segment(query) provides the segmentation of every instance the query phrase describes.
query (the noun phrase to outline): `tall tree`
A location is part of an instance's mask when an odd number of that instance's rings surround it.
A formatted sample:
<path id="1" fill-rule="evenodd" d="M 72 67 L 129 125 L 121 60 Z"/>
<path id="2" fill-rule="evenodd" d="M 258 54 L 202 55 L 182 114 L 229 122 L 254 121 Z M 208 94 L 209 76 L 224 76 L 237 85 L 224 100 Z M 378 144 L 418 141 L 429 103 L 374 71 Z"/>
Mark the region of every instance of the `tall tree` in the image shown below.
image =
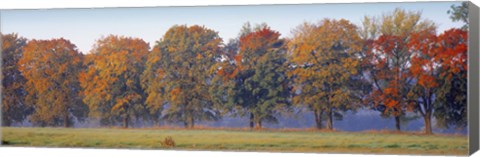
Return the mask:
<path id="1" fill-rule="evenodd" d="M 317 128 L 321 129 L 322 115 L 325 112 L 327 116 L 327 129 L 333 129 L 333 118 L 334 114 L 340 115 L 343 110 L 354 108 L 354 104 L 358 104 L 362 101 L 356 101 L 353 89 L 349 87 L 349 82 L 353 81 L 354 77 L 358 74 L 358 66 L 359 62 L 357 53 L 361 52 L 361 40 L 357 32 L 357 27 L 345 19 L 337 20 L 324 19 L 318 24 L 312 24 L 306 23 L 298 27 L 294 32 L 294 36 L 290 43 L 291 55 L 291 60 L 295 65 L 296 68 L 291 72 L 294 77 L 296 90 L 298 92 L 294 98 L 295 103 L 304 105 L 313 111 Z"/>
<path id="2" fill-rule="evenodd" d="M 467 69 L 463 69 L 456 72 L 457 73 L 452 75 L 452 80 L 445 82 L 443 88 L 449 92 L 444 93 L 443 97 L 438 97 L 446 104 L 436 109 L 435 116 L 437 120 L 437 126 L 444 127 L 454 126 L 459 127 L 465 127 L 468 121 L 467 116 L 467 107 L 466 103 L 467 101 L 466 97 L 467 89 L 467 81 L 466 77 Z M 454 21 L 462 21 L 465 23 L 461 28 L 464 32 L 453 29 L 445 32 L 443 36 L 439 36 L 446 42 L 443 43 L 445 49 L 451 52 L 455 47 L 461 47 L 462 43 L 467 43 L 467 37 L 469 21 L 468 14 L 468 2 L 462 2 L 460 6 L 451 5 L 451 10 L 447 11 L 448 14 L 451 14 L 450 18 Z M 446 34 L 451 34 L 452 36 L 449 41 L 449 36 Z M 457 65 L 465 65 L 463 62 Z"/>
<path id="3" fill-rule="evenodd" d="M 467 102 L 467 77 L 468 65 L 467 61 L 468 47 L 468 32 L 464 30 L 454 29 L 450 29 L 439 35 L 440 51 L 442 58 L 444 58 L 441 65 L 444 70 L 439 77 L 445 77 L 445 81 L 442 87 L 446 93 L 439 94 L 439 98 L 446 104 L 441 108 L 437 108 L 434 115 L 437 120 L 437 125 L 446 127 L 451 126 L 464 127 L 468 124 L 467 111 L 468 107 Z M 443 112 L 447 114 L 442 114 Z"/>
<path id="4" fill-rule="evenodd" d="M 140 77 L 145 67 L 146 58 L 149 52 L 149 45 L 143 39 L 120 36 L 111 35 L 106 37 L 99 39 L 93 49 L 84 63 L 87 67 L 85 71 L 81 73 L 80 78 L 81 85 L 83 89 L 84 101 L 88 106 L 90 110 L 90 116 L 100 119 L 102 125 L 109 125 L 114 124 L 118 121 L 121 121 L 124 128 L 128 128 L 133 118 L 143 118 L 138 116 L 146 111 L 144 104 L 145 98 L 144 92 L 141 86 Z"/>
<path id="5" fill-rule="evenodd" d="M 437 37 L 434 31 L 423 31 L 412 35 L 409 45 L 415 54 L 412 58 L 410 71 L 416 82 L 409 94 L 409 98 L 414 104 L 415 111 L 419 112 L 424 117 L 426 134 L 432 134 L 432 128 L 431 119 L 435 110 L 435 116 L 438 120 L 438 126 L 447 126 L 451 124 L 462 126 L 466 125 L 466 102 L 467 54 L 467 32 L 457 29 L 450 29 Z"/>
<path id="6" fill-rule="evenodd" d="M 3 35 L 2 33 L 1 37 L 2 45 L 1 53 L 2 59 L 2 87 L 1 91 L 2 95 L 2 126 L 9 126 L 16 122 L 21 122 L 25 119 L 28 114 L 30 107 L 26 104 L 24 100 L 27 93 L 24 88 L 24 85 L 26 81 L 21 73 L 18 68 L 17 63 L 23 56 L 23 48 L 26 44 L 27 40 L 24 38 L 20 37 L 16 34 L 9 34 Z"/>
<path id="7" fill-rule="evenodd" d="M 415 81 L 413 88 L 408 95 L 414 104 L 415 110 L 419 112 L 424 117 L 426 134 L 433 134 L 431 120 L 434 111 L 439 125 L 447 126 L 450 124 L 457 124 L 462 127 L 462 121 L 466 121 L 466 88 L 467 54 L 467 32 L 457 29 L 450 29 L 437 37 L 434 31 L 424 31 L 413 34 L 409 44 L 413 52 L 415 53 L 411 60 L 411 74 Z"/>
<path id="8" fill-rule="evenodd" d="M 363 28 L 361 32 L 363 38 L 367 44 L 364 48 L 361 56 L 364 63 L 369 64 L 367 72 L 369 80 L 373 87 L 369 100 L 372 101 L 375 107 L 384 106 L 383 115 L 388 116 L 393 116 L 395 119 L 395 127 L 397 131 L 401 130 L 400 118 L 404 115 L 407 110 L 408 103 L 406 100 L 407 93 L 412 89 L 412 83 L 413 79 L 408 75 L 410 66 L 410 59 L 413 54 L 409 49 L 407 45 L 410 39 L 410 34 L 424 30 L 435 30 L 435 24 L 428 20 L 422 20 L 420 12 L 410 12 L 400 9 L 395 9 L 392 13 L 384 14 L 381 18 L 371 17 L 365 17 Z"/>
<path id="9" fill-rule="evenodd" d="M 452 14 L 450 16 L 451 20 L 455 22 L 457 21 L 461 21 L 465 23 L 462 27 L 463 30 L 466 31 L 468 30 L 469 21 L 468 14 L 469 9 L 468 8 L 468 1 L 464 1 L 466 2 L 462 2 L 461 5 L 457 6 L 453 5 L 451 6 L 450 10 L 447 11 L 448 14 Z"/>
<path id="10" fill-rule="evenodd" d="M 431 121 L 432 113 L 435 107 L 438 106 L 440 101 L 436 101 L 435 97 L 438 96 L 439 88 L 442 79 L 439 75 L 440 70 L 438 66 L 440 60 L 438 56 L 440 56 L 437 51 L 438 49 L 436 32 L 431 30 L 427 30 L 412 34 L 409 46 L 415 54 L 412 57 L 410 62 L 411 66 L 410 70 L 411 74 L 410 74 L 415 80 L 412 90 L 407 95 L 412 104 L 416 109 L 415 111 L 419 112 L 424 118 L 425 130 L 425 134 L 432 134 L 432 128 Z"/>
<path id="11" fill-rule="evenodd" d="M 215 31 L 201 26 L 196 25 L 188 27 L 184 25 L 171 27 L 166 33 L 161 40 L 157 42 L 147 62 L 147 68 L 143 75 L 144 87 L 148 95 L 147 104 L 155 113 L 165 105 L 165 112 L 163 117 L 170 121 L 178 121 L 183 122 L 186 128 L 193 128 L 196 121 L 209 120 L 216 120 L 220 118 L 220 113 L 214 106 L 209 90 L 211 86 L 210 82 L 213 76 L 212 68 L 220 56 L 222 40 Z"/>
<path id="12" fill-rule="evenodd" d="M 227 51 L 226 59 L 222 64 L 217 72 L 217 79 L 214 81 L 221 81 L 224 89 L 216 91 L 226 91 L 218 95 L 227 94 L 226 98 L 222 99 L 227 107 L 233 109 L 235 115 L 245 116 L 249 115 L 250 123 L 250 127 L 261 128 L 263 122 L 277 122 L 276 115 L 289 104 L 290 98 L 290 94 L 289 79 L 286 74 L 288 66 L 286 60 L 286 51 L 284 43 L 285 41 L 279 38 L 280 34 L 272 30 L 267 25 L 261 25 L 254 29 L 243 29 L 238 42 L 238 51 Z"/>
<path id="13" fill-rule="evenodd" d="M 24 48 L 24 55 L 18 62 L 19 70 L 27 81 L 24 87 L 28 92 L 26 100 L 28 104 L 32 104 L 35 110 L 30 119 L 32 123 L 42 126 L 55 126 L 63 124 L 64 127 L 69 127 L 73 125 L 74 118 L 81 120 L 85 117 L 86 109 L 78 94 L 80 89 L 78 79 L 78 75 L 80 71 L 83 57 L 77 50 L 76 46 L 66 39 L 60 38 L 61 39 L 41 40 L 30 40 Z"/>
<path id="14" fill-rule="evenodd" d="M 165 73 L 163 69 L 161 69 L 159 63 L 161 59 L 164 59 L 161 54 L 160 50 L 158 46 L 156 46 L 147 57 L 147 60 L 145 65 L 145 69 L 141 77 L 142 87 L 147 97 L 146 96 L 145 104 L 147 108 L 148 113 L 153 121 L 154 125 L 160 125 L 160 121 L 162 118 L 162 111 L 164 110 L 164 106 L 167 105 L 168 101 L 166 95 L 165 83 L 163 80 L 164 73 Z"/>

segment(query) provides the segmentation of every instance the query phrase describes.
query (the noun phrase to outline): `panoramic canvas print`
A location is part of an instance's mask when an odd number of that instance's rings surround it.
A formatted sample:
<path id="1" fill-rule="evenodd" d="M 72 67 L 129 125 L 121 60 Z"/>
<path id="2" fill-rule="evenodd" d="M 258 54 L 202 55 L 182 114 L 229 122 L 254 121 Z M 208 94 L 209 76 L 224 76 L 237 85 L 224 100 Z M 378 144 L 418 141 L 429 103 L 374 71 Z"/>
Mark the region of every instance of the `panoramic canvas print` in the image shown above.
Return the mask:
<path id="1" fill-rule="evenodd" d="M 319 4 L 171 7 L 59 9 L 1 10 L 1 53 L 2 61 L 1 146 L 104 148 L 233 151 L 326 153 L 416 154 L 439 155 L 468 155 L 467 96 L 468 2 L 447 2 Z"/>

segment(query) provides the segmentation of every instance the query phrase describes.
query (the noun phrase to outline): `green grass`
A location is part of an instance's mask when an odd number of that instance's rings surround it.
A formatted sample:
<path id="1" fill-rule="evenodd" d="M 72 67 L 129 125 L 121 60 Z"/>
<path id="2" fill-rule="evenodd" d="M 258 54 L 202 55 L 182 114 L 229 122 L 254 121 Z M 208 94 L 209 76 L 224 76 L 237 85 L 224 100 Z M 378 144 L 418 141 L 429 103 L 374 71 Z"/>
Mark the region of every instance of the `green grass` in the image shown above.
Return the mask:
<path id="1" fill-rule="evenodd" d="M 119 129 L 109 128 L 87 129 L 57 128 L 22 128 L 4 127 L 2 130 L 2 140 L 6 145 L 13 146 L 65 147 L 122 148 L 149 149 L 203 150 L 251 151 L 286 152 L 358 153 L 403 154 L 457 155 L 467 155 L 468 140 L 466 136 L 430 135 L 377 133 L 368 132 L 362 133 L 332 132 L 304 131 L 273 131 L 225 130 L 196 130 L 174 129 Z M 172 148 L 162 147 L 160 143 L 166 136 L 171 136 L 177 145 Z"/>

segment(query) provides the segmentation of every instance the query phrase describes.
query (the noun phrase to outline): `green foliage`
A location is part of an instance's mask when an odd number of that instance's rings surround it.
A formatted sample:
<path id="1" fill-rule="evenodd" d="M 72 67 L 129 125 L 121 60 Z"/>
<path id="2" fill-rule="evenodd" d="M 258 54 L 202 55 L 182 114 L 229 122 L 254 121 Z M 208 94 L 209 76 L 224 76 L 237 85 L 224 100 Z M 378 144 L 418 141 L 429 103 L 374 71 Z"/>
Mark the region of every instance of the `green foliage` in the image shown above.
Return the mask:
<path id="1" fill-rule="evenodd" d="M 238 51 L 226 51 L 225 57 L 225 61 L 219 63 L 219 68 L 216 76 L 213 80 L 214 88 L 213 93 L 216 97 L 217 102 L 224 104 L 229 111 L 235 115 L 245 116 L 250 114 L 250 127 L 261 128 L 263 122 L 277 122 L 276 116 L 289 104 L 290 94 L 289 79 L 286 74 L 288 67 L 286 60 L 286 56 L 285 40 L 279 39 L 280 33 L 271 30 L 268 26 L 264 25 L 252 31 L 249 27 L 243 30 L 238 41 L 238 44 L 234 43 L 228 45 L 227 47 Z M 236 48 L 231 48 L 232 45 L 239 46 Z"/>
<path id="2" fill-rule="evenodd" d="M 462 71 L 456 74 L 449 80 L 445 80 L 444 84 L 440 87 L 439 98 L 442 104 L 435 108 L 434 116 L 436 120 L 436 126 L 442 128 L 451 128 L 449 127 L 462 128 L 468 126 L 468 118 L 467 88 L 467 80 L 464 76 L 466 75 L 467 71 Z"/>
<path id="3" fill-rule="evenodd" d="M 469 9 L 468 8 L 468 1 L 464 1 L 466 2 L 462 2 L 461 5 L 457 6 L 453 5 L 451 6 L 450 10 L 447 11 L 448 14 L 450 14 L 450 19 L 455 22 L 457 21 L 461 21 L 465 23 L 462 27 L 463 30 L 468 30 L 469 21 L 468 14 Z"/>
<path id="4" fill-rule="evenodd" d="M 222 40 L 218 35 L 218 33 L 210 29 L 196 25 L 189 27 L 183 25 L 181 26 L 174 26 L 169 29 L 160 41 L 158 41 L 148 59 L 145 72 L 143 74 L 143 85 L 148 95 L 146 103 L 152 111 L 157 112 L 163 108 L 164 104 L 166 105 L 164 118 L 170 121 L 179 121 L 184 123 L 185 127 L 193 128 L 195 121 L 204 120 L 215 120 L 219 118 L 220 114 L 215 107 L 209 92 L 211 81 L 213 74 L 211 70 L 220 56 Z"/>
<path id="5" fill-rule="evenodd" d="M 2 73 L 1 77 L 2 81 L 1 95 L 2 99 L 2 108 L 1 112 L 2 117 L 1 121 L 3 126 L 9 126 L 16 122 L 22 122 L 31 111 L 31 108 L 26 104 L 24 100 L 27 93 L 24 88 L 26 80 L 19 70 L 17 63 L 23 56 L 23 48 L 26 44 L 26 39 L 15 34 L 7 34 L 5 35 L 1 34 L 2 48 L 1 47 L 2 65 Z"/>

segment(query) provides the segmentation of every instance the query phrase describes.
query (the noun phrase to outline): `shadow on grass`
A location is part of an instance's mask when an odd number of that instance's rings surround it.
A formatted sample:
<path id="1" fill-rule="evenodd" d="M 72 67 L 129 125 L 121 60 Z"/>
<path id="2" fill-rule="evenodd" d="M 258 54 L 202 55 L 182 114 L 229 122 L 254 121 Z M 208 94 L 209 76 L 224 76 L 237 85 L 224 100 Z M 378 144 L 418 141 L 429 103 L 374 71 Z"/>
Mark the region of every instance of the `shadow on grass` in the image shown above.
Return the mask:
<path id="1" fill-rule="evenodd" d="M 2 140 L 1 143 L 1 145 L 10 145 L 10 142 L 5 140 Z"/>
<path id="2" fill-rule="evenodd" d="M 384 148 L 400 148 L 401 146 L 397 144 L 392 144 L 384 146 Z"/>
<path id="3" fill-rule="evenodd" d="M 12 141 L 2 140 L 1 143 L 1 145 L 22 145 L 29 144 L 29 142 L 21 141 Z"/>

